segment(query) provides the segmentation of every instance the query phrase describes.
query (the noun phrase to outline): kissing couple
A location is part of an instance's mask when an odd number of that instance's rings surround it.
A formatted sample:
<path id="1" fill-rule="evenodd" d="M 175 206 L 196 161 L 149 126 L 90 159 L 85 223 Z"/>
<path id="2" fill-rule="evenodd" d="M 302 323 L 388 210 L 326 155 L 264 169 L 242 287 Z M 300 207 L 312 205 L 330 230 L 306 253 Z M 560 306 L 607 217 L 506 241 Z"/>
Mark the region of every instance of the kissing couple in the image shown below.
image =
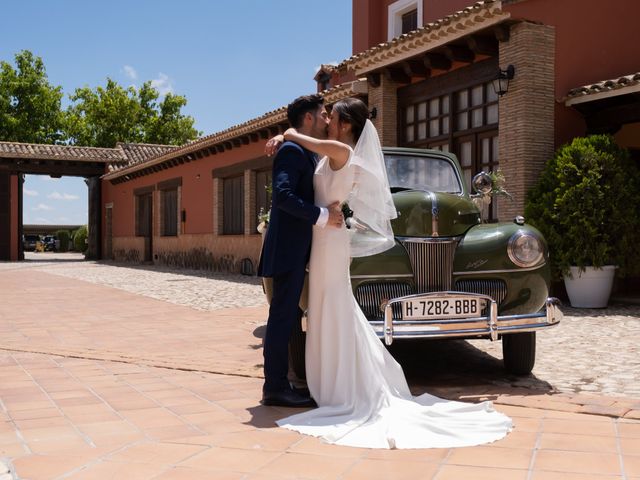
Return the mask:
<path id="1" fill-rule="evenodd" d="M 360 99 L 348 98 L 336 102 L 328 114 L 321 95 L 297 97 L 286 109 L 291 129 L 267 141 L 266 153 L 277 151 L 273 163 L 271 217 L 257 270 L 260 276 L 273 278 L 273 291 L 264 343 L 264 367 L 263 406 L 318 407 L 279 420 L 277 424 L 281 427 L 322 438 L 325 442 L 349 446 L 371 448 L 443 448 L 469 446 L 495 441 L 505 436 L 512 428 L 511 419 L 493 409 L 490 402 L 474 404 L 444 400 L 427 393 L 413 398 L 401 367 L 378 338 L 353 296 L 349 276 L 350 258 L 378 254 L 396 245 L 390 221 L 397 215 L 389 186 L 380 142 L 366 105 Z M 303 287 L 307 262 L 309 267 L 308 325 L 306 339 L 306 375 L 310 397 L 290 386 L 288 379 L 288 342 L 295 322 L 300 321 L 299 300 Z M 353 214 L 346 229 L 341 207 L 346 203 Z"/>

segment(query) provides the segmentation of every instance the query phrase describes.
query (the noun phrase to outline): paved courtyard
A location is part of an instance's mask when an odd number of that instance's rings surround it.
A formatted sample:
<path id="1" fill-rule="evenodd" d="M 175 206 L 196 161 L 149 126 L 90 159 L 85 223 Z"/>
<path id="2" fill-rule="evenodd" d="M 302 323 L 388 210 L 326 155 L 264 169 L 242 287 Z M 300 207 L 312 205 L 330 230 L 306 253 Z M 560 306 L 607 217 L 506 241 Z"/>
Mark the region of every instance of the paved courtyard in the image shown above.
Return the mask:
<path id="1" fill-rule="evenodd" d="M 500 368 L 502 355 L 500 342 L 476 341 L 396 343 L 393 352 L 402 360 L 409 375 L 417 382 L 427 382 L 434 377 L 438 380 L 451 374 L 473 378 L 480 376 L 496 385 L 507 385 L 535 389 L 544 389 L 567 393 L 603 393 L 609 395 L 640 398 L 640 305 L 614 305 L 606 309 L 575 309 L 564 306 L 565 318 L 559 327 L 538 334 L 536 364 L 532 376 L 523 378 L 508 376 Z M 81 261 L 82 256 L 71 254 L 27 253 L 28 262 L 0 264 L 0 271 L 23 268 L 108 286 L 205 312 L 212 312 L 230 308 L 267 307 L 259 280 L 255 277 L 219 274 L 194 270 L 173 270 L 150 266 L 127 267 L 122 264 L 113 264 Z M 264 324 L 266 316 L 260 309 L 249 325 L 258 327 Z M 252 374 L 261 375 L 260 366 L 256 366 Z"/>
<path id="2" fill-rule="evenodd" d="M 616 305 L 605 310 L 568 310 L 563 325 L 538 337 L 538 361 L 531 377 L 510 377 L 501 370 L 499 345 L 488 342 L 427 342 L 394 346 L 393 351 L 407 372 L 414 394 L 427 390 L 443 397 L 472 401 L 490 399 L 515 421 L 515 429 L 507 438 L 489 445 L 457 449 L 384 451 L 339 447 L 274 427 L 274 420 L 287 414 L 289 410 L 259 405 L 262 361 L 261 339 L 267 312 L 257 278 L 79 261 L 74 255 L 31 254 L 25 262 L 0 264 L 0 479 L 5 465 L 20 479 L 284 479 L 368 479 L 419 478 L 640 480 L 639 307 Z"/>

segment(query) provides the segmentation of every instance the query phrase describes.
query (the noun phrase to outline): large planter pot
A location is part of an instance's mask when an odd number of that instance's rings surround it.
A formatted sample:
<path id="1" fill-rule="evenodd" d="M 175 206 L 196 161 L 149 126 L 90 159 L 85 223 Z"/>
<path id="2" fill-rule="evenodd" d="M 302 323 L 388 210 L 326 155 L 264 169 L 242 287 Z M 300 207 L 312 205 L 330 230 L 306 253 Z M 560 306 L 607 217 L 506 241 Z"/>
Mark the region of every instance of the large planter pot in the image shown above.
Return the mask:
<path id="1" fill-rule="evenodd" d="M 585 271 L 581 271 L 578 267 L 570 267 L 571 276 L 565 276 L 564 279 L 566 290 L 572 307 L 581 308 L 606 308 L 612 287 L 616 267 L 612 265 L 606 265 L 601 268 L 587 267 Z"/>

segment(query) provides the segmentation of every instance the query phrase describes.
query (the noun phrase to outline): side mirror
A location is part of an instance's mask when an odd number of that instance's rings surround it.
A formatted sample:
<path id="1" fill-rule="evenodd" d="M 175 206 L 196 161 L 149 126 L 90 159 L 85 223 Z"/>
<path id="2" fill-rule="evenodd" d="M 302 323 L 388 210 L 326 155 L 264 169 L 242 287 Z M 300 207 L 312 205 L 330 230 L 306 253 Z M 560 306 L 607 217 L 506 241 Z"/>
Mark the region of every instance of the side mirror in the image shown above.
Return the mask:
<path id="1" fill-rule="evenodd" d="M 491 177 L 488 173 L 484 172 L 480 172 L 474 176 L 472 180 L 472 186 L 475 192 L 482 195 L 486 195 L 490 193 L 493 187 L 493 182 Z"/>

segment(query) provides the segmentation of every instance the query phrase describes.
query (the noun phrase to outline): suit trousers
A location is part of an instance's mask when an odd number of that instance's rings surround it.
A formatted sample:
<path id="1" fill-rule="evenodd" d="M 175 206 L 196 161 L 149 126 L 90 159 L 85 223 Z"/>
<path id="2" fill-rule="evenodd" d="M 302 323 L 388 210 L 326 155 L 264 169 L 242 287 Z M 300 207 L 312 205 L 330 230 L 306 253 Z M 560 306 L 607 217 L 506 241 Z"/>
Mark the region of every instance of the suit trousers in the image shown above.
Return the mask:
<path id="1" fill-rule="evenodd" d="M 290 387 L 287 376 L 289 367 L 288 356 L 288 344 L 295 321 L 300 321 L 302 314 L 299 304 L 300 297 L 304 284 L 305 264 L 298 268 L 273 276 L 273 291 L 263 348 L 265 382 L 262 391 L 269 392 L 280 392 Z"/>

